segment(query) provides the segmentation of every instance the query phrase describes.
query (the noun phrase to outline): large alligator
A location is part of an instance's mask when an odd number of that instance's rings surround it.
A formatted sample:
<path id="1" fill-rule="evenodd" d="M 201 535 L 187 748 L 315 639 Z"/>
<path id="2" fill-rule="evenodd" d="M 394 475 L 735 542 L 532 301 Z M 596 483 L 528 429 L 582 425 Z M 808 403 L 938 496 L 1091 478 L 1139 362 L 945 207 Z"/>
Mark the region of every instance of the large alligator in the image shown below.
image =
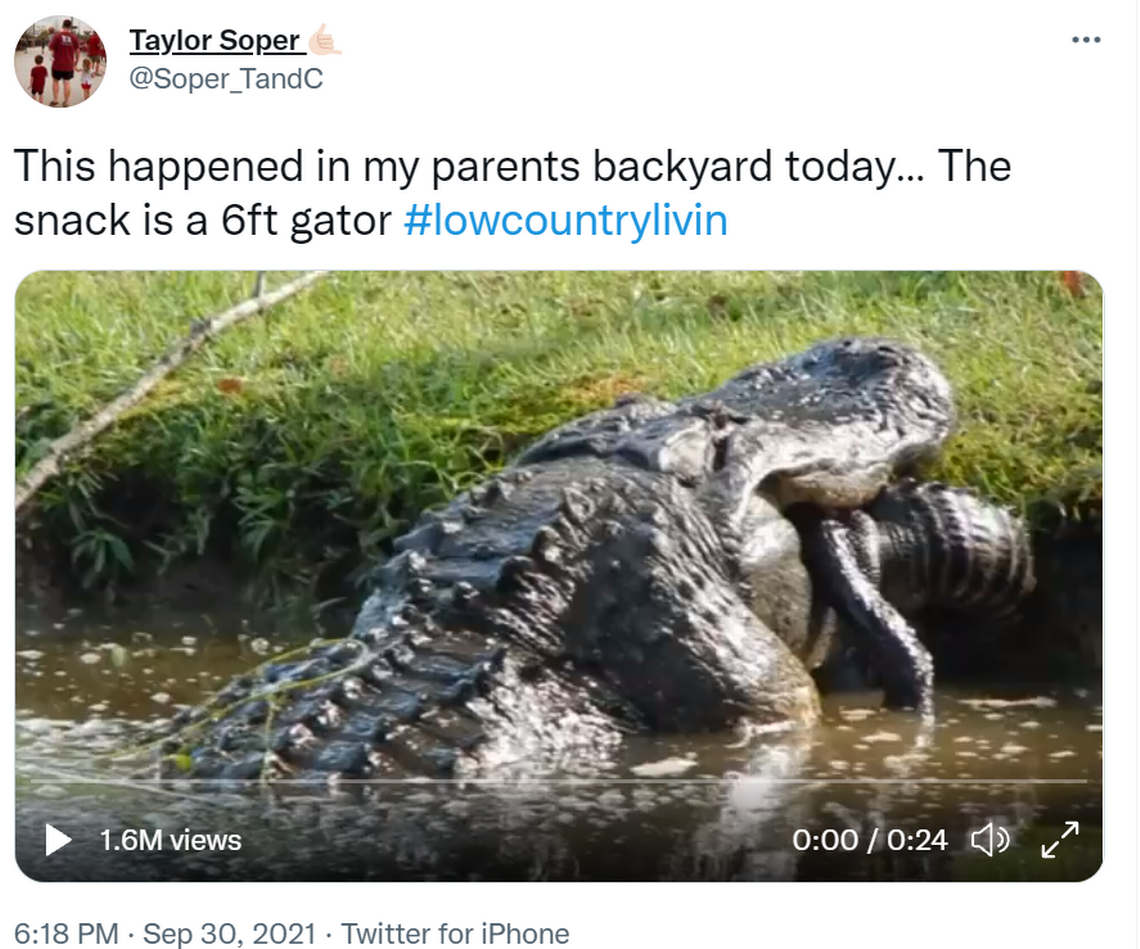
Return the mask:
<path id="1" fill-rule="evenodd" d="M 746 722 L 770 725 L 809 724 L 818 714 L 817 690 L 808 672 L 835 648 L 837 627 L 871 657 L 890 703 L 930 714 L 934 664 L 907 617 L 928 604 L 996 615 L 1014 607 L 1034 582 L 1025 531 L 1017 519 L 963 490 L 897 479 L 938 453 L 954 422 L 951 388 L 933 363 L 911 346 L 879 338 L 822 342 L 806 352 L 746 370 L 713 392 L 673 403 L 638 396 L 553 430 L 498 475 L 417 522 L 377 573 L 374 588 L 347 639 L 317 643 L 272 661 L 231 683 L 203 706 L 181 713 L 164 748 L 164 774 L 225 781 L 430 776 L 536 773 L 604 758 L 630 730 L 708 731 Z"/>

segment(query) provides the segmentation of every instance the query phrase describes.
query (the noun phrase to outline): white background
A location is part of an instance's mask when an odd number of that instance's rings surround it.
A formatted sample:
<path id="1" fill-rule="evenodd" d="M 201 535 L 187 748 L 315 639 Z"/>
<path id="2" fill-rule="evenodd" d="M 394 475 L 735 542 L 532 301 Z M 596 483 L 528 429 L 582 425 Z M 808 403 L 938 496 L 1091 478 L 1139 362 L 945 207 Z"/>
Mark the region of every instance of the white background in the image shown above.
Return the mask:
<path id="1" fill-rule="evenodd" d="M 341 921 L 473 925 L 489 919 L 572 928 L 572 945 L 764 944 L 803 938 L 879 948 L 885 941 L 1042 945 L 1133 945 L 1136 919 L 1136 34 L 1134 5 L 1128 2 L 784 3 L 517 3 L 133 4 L 90 0 L 69 11 L 7 3 L 0 18 L 11 49 L 25 25 L 53 13 L 79 16 L 98 30 L 109 52 L 107 75 L 92 101 L 67 111 L 43 109 L 10 79 L 0 79 L 5 141 L 0 238 L 8 300 L 25 274 L 40 269 L 575 269 L 1081 269 L 1100 280 L 1106 305 L 1106 600 L 1105 863 L 1097 877 L 1082 885 L 690 885 L 352 885 L 136 886 L 33 884 L 11 861 L 11 819 L 0 817 L 4 941 L 17 921 L 193 924 L 294 918 L 334 927 Z M 261 201 L 289 210 L 307 207 L 403 211 L 414 201 L 443 201 L 460 210 L 646 208 L 657 200 L 727 211 L 731 231 L 724 239 L 511 238 L 327 238 L 308 244 L 229 237 L 15 238 L 11 220 L 19 209 L 139 208 L 148 199 L 156 209 L 209 211 L 215 222 L 226 203 Z M 404 193 L 389 184 L 194 186 L 190 193 L 106 184 L 103 159 L 109 146 L 129 155 L 281 155 L 322 147 L 330 154 L 421 156 L 420 180 Z M 897 156 L 899 172 L 925 176 L 922 184 L 893 181 L 881 192 L 866 184 L 706 184 L 696 193 L 680 185 L 590 184 L 594 147 L 613 157 L 663 155 L 666 148 L 698 156 L 783 154 Z M 343 55 L 313 59 L 129 58 L 130 29 L 301 33 L 304 41 L 323 21 Z M 321 66 L 326 87 L 308 93 L 186 94 L 133 90 L 127 73 L 136 64 L 200 71 Z M 549 150 L 581 159 L 577 184 L 453 184 L 436 195 L 424 175 L 431 156 L 542 156 Z M 97 183 L 23 184 L 12 147 L 37 147 L 97 156 Z M 940 147 L 964 147 L 1012 162 L 1008 183 L 945 183 Z M 12 708 L 12 655 L 4 654 L 1 707 Z M 5 597 L 13 589 L 12 536 L 3 547 Z M 11 783 L 0 779 L 1 814 L 11 814 Z M 11 762 L 11 732 L 0 732 L 0 762 Z M 8 399 L 13 358 L 0 358 Z M 1071 44 L 1072 35 L 1102 36 L 1101 44 Z"/>

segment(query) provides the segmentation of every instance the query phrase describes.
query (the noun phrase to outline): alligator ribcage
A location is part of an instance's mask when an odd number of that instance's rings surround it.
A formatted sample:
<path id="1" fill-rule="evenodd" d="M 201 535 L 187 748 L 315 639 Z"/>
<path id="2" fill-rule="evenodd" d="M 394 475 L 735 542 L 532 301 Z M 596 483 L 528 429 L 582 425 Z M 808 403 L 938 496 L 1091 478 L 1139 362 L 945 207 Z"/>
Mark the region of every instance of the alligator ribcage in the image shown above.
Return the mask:
<path id="1" fill-rule="evenodd" d="M 919 483 L 907 480 L 887 488 L 866 510 L 875 525 L 881 589 L 885 598 L 906 615 L 930 606 L 998 620 L 1010 616 L 1035 585 L 1030 537 L 1022 520 L 1007 510 L 985 501 L 969 491 L 937 483 Z"/>

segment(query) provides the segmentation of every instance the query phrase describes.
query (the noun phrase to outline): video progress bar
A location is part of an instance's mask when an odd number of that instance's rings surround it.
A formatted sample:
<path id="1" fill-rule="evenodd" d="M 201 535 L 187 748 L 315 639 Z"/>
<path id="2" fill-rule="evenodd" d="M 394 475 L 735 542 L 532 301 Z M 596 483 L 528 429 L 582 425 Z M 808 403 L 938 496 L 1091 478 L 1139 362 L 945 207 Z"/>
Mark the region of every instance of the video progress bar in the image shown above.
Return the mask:
<path id="1" fill-rule="evenodd" d="M 30 779 L 31 784 L 54 785 L 134 787 L 152 790 L 173 785 L 218 785 L 232 788 L 236 785 L 255 787 L 270 785 L 274 787 L 289 786 L 327 787 L 331 783 L 341 786 L 403 786 L 413 788 L 440 786 L 470 786 L 516 788 L 667 785 L 674 786 L 706 786 L 752 784 L 795 786 L 842 785 L 922 785 L 945 786 L 980 785 L 1058 786 L 1091 785 L 1090 779 L 988 778 L 785 778 L 740 775 L 721 778 L 670 778 L 666 777 L 517 779 L 473 778 L 430 779 L 422 778 L 370 779 L 327 778 L 323 779 L 275 779 L 263 782 L 257 779 L 184 779 L 175 777 L 163 779 Z"/>

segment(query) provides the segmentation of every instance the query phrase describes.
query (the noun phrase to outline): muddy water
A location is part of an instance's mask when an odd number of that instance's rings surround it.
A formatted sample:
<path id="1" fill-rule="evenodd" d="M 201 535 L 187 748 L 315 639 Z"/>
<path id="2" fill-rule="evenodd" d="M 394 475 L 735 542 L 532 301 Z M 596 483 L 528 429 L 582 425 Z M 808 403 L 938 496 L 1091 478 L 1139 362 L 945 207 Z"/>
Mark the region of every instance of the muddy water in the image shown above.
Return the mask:
<path id="1" fill-rule="evenodd" d="M 375 789 L 309 790 L 280 799 L 263 795 L 200 795 L 138 782 L 141 763 L 117 755 L 146 741 L 147 728 L 272 654 L 306 642 L 312 632 L 271 635 L 247 624 L 240 612 L 100 616 L 87 610 L 48 617 L 24 604 L 17 614 L 17 854 L 24 872 L 41 879 L 589 878 L 594 879 L 1084 879 L 1100 866 L 1102 724 L 1099 683 L 998 684 L 940 689 L 935 727 L 926 731 L 908 714 L 881 711 L 877 694 L 845 694 L 826 698 L 824 723 L 807 733 L 630 739 L 619 757 L 561 783 L 423 783 Z M 188 853 L 174 850 L 173 834 L 191 832 L 241 834 L 242 849 Z M 75 842 L 52 858 L 43 855 L 45 821 L 73 837 Z M 989 842 L 993 826 L 995 853 L 990 857 L 969 844 Z M 128 830 L 148 832 L 145 854 Z"/>

